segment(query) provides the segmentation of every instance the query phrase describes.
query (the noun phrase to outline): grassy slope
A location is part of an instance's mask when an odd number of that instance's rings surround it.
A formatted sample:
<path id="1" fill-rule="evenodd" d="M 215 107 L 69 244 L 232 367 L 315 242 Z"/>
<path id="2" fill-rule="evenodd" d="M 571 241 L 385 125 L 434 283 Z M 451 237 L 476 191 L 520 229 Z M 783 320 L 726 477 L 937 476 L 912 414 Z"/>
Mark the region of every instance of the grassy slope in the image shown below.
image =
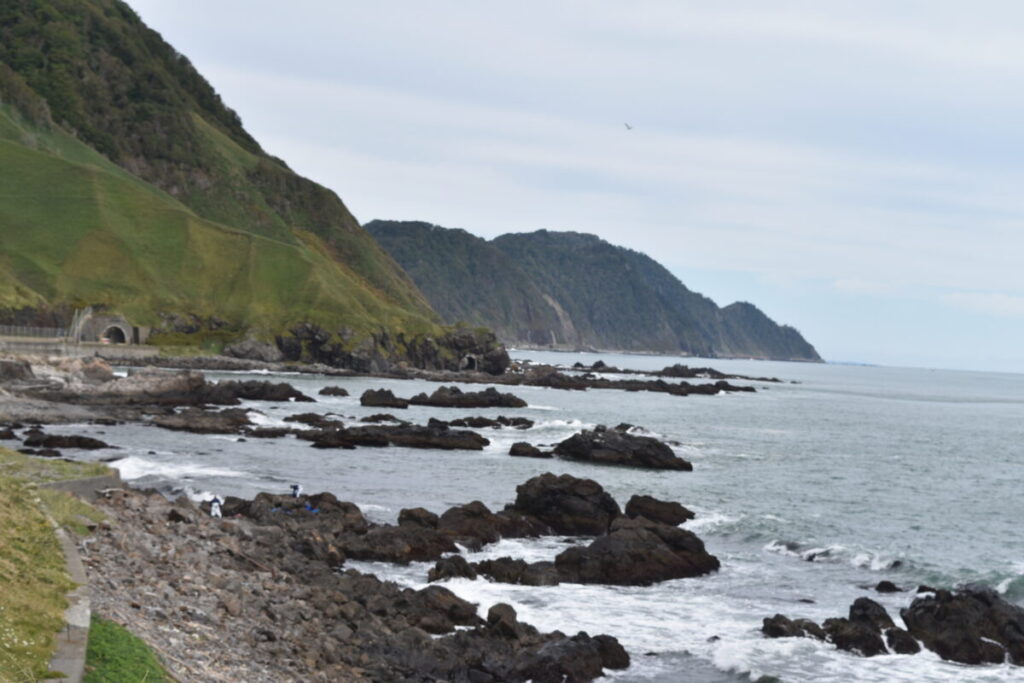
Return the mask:
<path id="1" fill-rule="evenodd" d="M 35 681 L 46 674 L 56 634 L 63 624 L 63 611 L 66 607 L 65 595 L 73 586 L 65 571 L 63 554 L 43 511 L 43 506 L 63 524 L 76 514 L 89 513 L 85 504 L 67 500 L 67 494 L 35 488 L 38 483 L 98 475 L 108 471 L 106 466 L 30 458 L 0 447 L 0 681 Z"/>
<path id="2" fill-rule="evenodd" d="M 437 317 L 408 277 L 359 225 L 335 193 L 293 173 L 282 161 L 265 153 L 200 74 L 121 0 L 13 0 L 0 6 L 0 101 L 8 104 L 0 114 L 0 137 L 9 142 L 0 148 L 0 307 L 108 303 L 142 322 L 154 322 L 156 312 L 211 314 L 240 326 L 255 326 L 266 335 L 300 319 L 360 331 L 437 332 Z"/>
<path id="3" fill-rule="evenodd" d="M 319 237 L 307 231 L 293 230 L 293 245 L 204 220 L 169 195 L 127 173 L 64 132 L 34 130 L 9 108 L 0 108 L 0 269 L 0 290 L 0 299 L 30 305 L 39 299 L 75 305 L 109 303 L 140 323 L 155 324 L 157 311 L 183 311 L 216 316 L 267 332 L 301 320 L 312 320 L 336 327 L 343 324 L 363 332 L 385 327 L 423 333 L 435 329 L 429 310 L 411 310 L 378 290 L 335 255 Z"/>
<path id="4" fill-rule="evenodd" d="M 170 680 L 159 661 L 146 643 L 121 626 L 105 619 L 98 617 L 94 614 L 91 621 L 86 661 L 86 671 L 83 679 L 84 683 L 109 683 L 117 681 L 131 682 L 160 683 Z"/>

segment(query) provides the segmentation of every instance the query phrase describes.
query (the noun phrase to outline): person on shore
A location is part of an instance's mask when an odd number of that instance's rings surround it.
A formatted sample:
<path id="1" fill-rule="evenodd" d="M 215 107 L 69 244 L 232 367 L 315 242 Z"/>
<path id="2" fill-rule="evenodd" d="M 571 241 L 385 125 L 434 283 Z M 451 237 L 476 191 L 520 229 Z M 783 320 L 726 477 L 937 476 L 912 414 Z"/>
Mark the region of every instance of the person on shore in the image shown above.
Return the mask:
<path id="1" fill-rule="evenodd" d="M 218 496 L 214 496 L 211 502 L 210 511 L 210 516 L 214 518 L 222 518 L 222 514 L 221 507 L 223 504 L 223 500 Z"/>
<path id="2" fill-rule="evenodd" d="M 291 484 L 292 498 L 299 498 L 302 492 L 302 488 L 301 484 Z"/>

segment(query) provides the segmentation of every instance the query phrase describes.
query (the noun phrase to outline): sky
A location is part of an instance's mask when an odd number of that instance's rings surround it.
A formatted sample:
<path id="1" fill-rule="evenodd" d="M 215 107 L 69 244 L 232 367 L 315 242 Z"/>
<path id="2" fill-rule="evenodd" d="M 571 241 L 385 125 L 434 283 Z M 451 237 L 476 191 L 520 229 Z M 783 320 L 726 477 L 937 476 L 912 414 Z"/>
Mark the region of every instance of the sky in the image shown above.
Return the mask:
<path id="1" fill-rule="evenodd" d="M 686 284 L 723 305 L 742 299 L 800 330 L 826 360 L 909 366 L 1024 372 L 1024 40 L 1024 2 L 729 1 L 456 1 L 348 2 L 301 0 L 128 0 L 140 17 L 193 62 L 267 151 L 338 194 L 359 219 L 422 220 L 488 237 L 540 229 L 584 231 L 655 257 Z"/>

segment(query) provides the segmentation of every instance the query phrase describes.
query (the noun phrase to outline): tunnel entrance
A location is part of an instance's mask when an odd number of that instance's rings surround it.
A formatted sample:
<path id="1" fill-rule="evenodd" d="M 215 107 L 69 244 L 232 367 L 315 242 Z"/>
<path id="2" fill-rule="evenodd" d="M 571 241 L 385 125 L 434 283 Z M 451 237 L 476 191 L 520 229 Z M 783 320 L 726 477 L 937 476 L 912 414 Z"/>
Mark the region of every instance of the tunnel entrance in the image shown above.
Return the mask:
<path id="1" fill-rule="evenodd" d="M 105 343 L 116 344 L 125 344 L 128 340 L 126 334 L 120 327 L 113 326 L 108 328 L 103 334 L 101 338 Z"/>

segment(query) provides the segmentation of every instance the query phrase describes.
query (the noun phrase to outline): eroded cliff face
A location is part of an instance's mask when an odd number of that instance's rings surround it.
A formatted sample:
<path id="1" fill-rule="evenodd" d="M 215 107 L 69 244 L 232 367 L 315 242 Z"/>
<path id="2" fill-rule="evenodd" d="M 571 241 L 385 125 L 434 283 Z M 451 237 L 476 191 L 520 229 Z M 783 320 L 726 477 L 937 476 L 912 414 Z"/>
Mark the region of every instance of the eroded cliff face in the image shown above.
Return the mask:
<path id="1" fill-rule="evenodd" d="M 463 230 L 453 230 L 419 222 L 372 221 L 365 227 L 404 268 L 446 322 L 462 321 L 491 327 L 505 343 L 574 348 L 586 348 L 681 353 L 690 355 L 820 361 L 817 351 L 795 329 L 775 323 L 752 304 L 738 303 L 721 308 L 710 299 L 688 289 L 665 268 L 646 255 L 607 243 L 594 235 L 544 231 L 503 235 L 488 242 Z"/>

